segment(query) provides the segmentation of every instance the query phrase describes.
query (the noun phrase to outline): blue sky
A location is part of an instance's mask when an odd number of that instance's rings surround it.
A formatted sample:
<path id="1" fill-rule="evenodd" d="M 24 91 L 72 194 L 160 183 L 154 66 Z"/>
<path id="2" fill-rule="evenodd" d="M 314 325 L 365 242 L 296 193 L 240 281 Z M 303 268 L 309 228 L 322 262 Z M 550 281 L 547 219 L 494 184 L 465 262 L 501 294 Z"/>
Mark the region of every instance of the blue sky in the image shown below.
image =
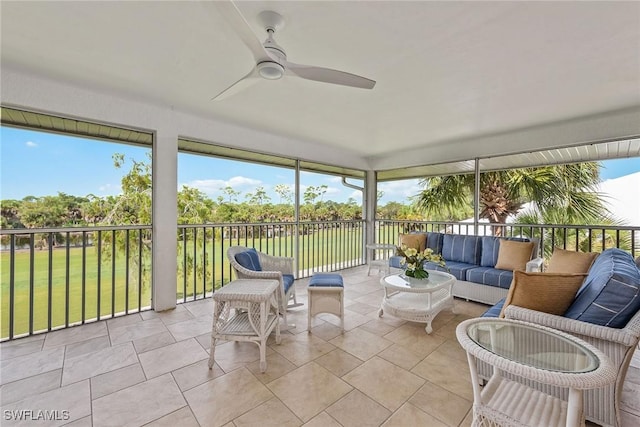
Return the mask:
<path id="1" fill-rule="evenodd" d="M 130 163 L 120 170 L 113 167 L 112 153 L 121 153 L 138 161 L 146 161 L 147 148 L 121 144 L 107 143 L 62 135 L 5 127 L 1 127 L 0 199 L 20 199 L 30 195 L 35 196 L 54 195 L 60 192 L 78 196 L 93 194 L 100 197 L 119 194 L 121 177 L 129 170 Z M 178 162 L 178 186 L 187 185 L 198 188 L 214 200 L 222 194 L 221 190 L 228 185 L 242 193 L 239 200 L 259 187 L 263 187 L 275 203 L 280 202 L 279 197 L 273 190 L 276 184 L 294 185 L 293 170 L 186 154 L 180 154 Z M 359 192 L 343 186 L 338 177 L 311 173 L 301 173 L 302 187 L 327 185 L 327 190 L 323 199 L 344 202 L 352 196 L 359 204 L 362 198 Z M 379 187 L 385 193 L 380 203 L 384 204 L 390 201 L 406 202 L 407 198 L 418 193 L 417 180 L 381 183 Z M 640 158 L 606 161 L 600 175 L 604 181 L 640 171 Z M 361 182 L 350 180 L 358 186 Z"/>

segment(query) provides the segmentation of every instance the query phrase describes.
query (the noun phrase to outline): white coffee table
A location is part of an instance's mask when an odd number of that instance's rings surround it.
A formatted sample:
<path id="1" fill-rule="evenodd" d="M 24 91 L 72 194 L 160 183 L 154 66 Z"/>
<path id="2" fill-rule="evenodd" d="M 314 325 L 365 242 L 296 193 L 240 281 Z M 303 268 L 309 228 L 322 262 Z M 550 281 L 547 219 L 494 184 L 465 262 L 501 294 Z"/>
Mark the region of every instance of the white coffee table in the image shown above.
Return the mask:
<path id="1" fill-rule="evenodd" d="M 394 274 L 383 277 L 380 282 L 385 292 L 378 315 L 382 317 L 385 312 L 401 319 L 415 322 L 426 323 L 425 331 L 429 335 L 433 330 L 431 324 L 436 315 L 445 308 L 451 308 L 453 313 L 454 304 L 452 289 L 456 279 L 453 275 L 443 272 L 429 270 L 429 280 L 416 281 L 406 277 L 402 274 Z"/>

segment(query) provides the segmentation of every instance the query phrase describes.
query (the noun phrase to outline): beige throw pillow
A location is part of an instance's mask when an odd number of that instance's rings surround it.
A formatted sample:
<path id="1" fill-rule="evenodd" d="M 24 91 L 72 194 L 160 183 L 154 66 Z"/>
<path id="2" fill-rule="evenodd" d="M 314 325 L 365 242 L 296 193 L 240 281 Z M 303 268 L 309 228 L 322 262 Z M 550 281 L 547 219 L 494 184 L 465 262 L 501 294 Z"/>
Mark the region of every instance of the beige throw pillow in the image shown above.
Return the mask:
<path id="1" fill-rule="evenodd" d="M 399 234 L 399 246 L 405 245 L 408 248 L 413 248 L 420 251 L 424 251 L 426 247 L 426 234 L 422 233 L 418 234 Z"/>
<path id="2" fill-rule="evenodd" d="M 515 271 L 513 280 L 500 315 L 500 317 L 504 317 L 504 311 L 508 305 L 515 305 L 534 310 L 557 315 L 563 315 L 566 311 L 573 301 L 577 292 L 587 275 L 583 274 L 548 273 L 529 273 L 522 271 Z"/>
<path id="3" fill-rule="evenodd" d="M 588 272 L 595 259 L 599 253 L 589 252 L 586 253 L 567 250 L 556 247 L 550 259 L 547 267 L 545 271 L 551 273 L 577 273 L 584 274 Z"/>
<path id="4" fill-rule="evenodd" d="M 505 270 L 515 271 L 516 270 L 526 270 L 526 263 L 531 260 L 532 253 L 534 248 L 534 242 L 522 242 L 507 240 L 501 240 L 498 254 L 498 258 L 496 263 L 495 268 Z"/>

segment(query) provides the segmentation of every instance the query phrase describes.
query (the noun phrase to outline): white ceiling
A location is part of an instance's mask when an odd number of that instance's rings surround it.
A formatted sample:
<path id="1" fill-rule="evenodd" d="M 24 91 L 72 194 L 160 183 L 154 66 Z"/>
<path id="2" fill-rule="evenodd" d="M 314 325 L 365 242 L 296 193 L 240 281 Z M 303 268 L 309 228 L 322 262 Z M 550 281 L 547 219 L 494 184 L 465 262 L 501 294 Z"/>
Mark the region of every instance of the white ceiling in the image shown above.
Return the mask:
<path id="1" fill-rule="evenodd" d="M 445 142 L 495 134 L 640 106 L 640 2 L 437 2 L 325 1 L 237 2 L 238 7 L 261 39 L 265 36 L 256 18 L 261 10 L 274 10 L 285 16 L 286 25 L 275 37 L 293 62 L 327 67 L 362 75 L 378 82 L 373 90 L 357 89 L 286 77 L 277 81 L 263 81 L 230 98 L 214 103 L 211 98 L 248 72 L 254 64 L 251 53 L 210 2 L 60 2 L 1 2 L 1 56 L 2 66 L 162 106 L 324 146 L 346 148 L 365 158 L 380 158 L 394 152 L 440 146 Z"/>

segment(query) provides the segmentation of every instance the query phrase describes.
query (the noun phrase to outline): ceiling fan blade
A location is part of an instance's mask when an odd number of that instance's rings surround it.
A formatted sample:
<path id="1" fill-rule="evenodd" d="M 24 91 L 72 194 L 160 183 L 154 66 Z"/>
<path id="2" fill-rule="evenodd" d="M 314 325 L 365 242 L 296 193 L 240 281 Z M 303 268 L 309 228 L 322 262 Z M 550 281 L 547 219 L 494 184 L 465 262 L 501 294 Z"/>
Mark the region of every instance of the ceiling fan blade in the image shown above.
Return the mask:
<path id="1" fill-rule="evenodd" d="M 300 77 L 305 79 L 328 83 L 360 88 L 367 89 L 371 89 L 375 86 L 376 81 L 350 73 L 321 67 L 302 65 L 282 60 L 282 64 L 287 71 Z"/>
<path id="2" fill-rule="evenodd" d="M 248 23 L 235 4 L 231 1 L 214 1 L 212 2 L 205 2 L 214 4 L 232 28 L 245 44 L 251 51 L 257 63 L 271 60 L 271 57 L 268 55 L 261 42 L 255 34 Z"/>
<path id="3" fill-rule="evenodd" d="M 239 92 L 248 87 L 254 84 L 260 80 L 260 78 L 255 67 L 249 73 L 231 85 L 211 99 L 214 101 L 219 101 L 227 98 L 234 95 Z"/>

